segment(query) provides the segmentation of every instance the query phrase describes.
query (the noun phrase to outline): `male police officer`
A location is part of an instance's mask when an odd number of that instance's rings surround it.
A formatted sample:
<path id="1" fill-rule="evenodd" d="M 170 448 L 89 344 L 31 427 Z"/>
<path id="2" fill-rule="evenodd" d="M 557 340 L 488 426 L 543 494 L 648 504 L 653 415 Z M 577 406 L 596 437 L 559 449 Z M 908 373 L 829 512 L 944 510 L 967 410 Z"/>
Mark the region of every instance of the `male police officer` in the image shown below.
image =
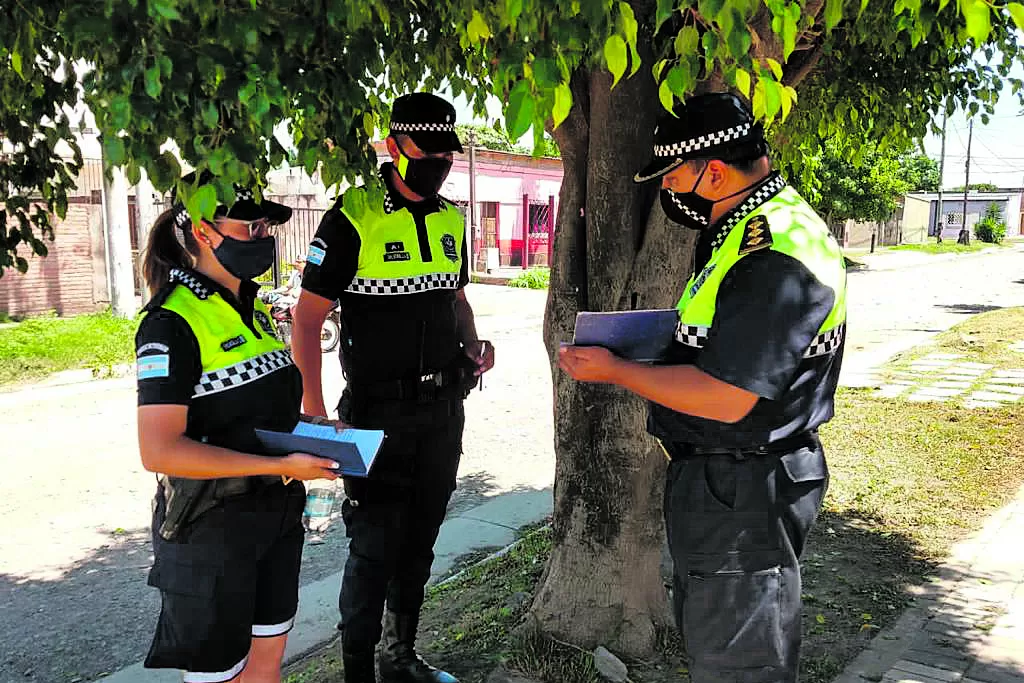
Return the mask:
<path id="1" fill-rule="evenodd" d="M 694 97 L 660 120 L 654 136 L 654 161 L 634 178 L 637 183 L 661 178 L 661 204 L 670 220 L 700 231 L 695 272 L 681 295 L 675 344 L 666 363 L 650 366 L 620 360 L 602 348 L 567 347 L 561 352 L 560 365 L 575 379 L 619 385 L 651 401 L 648 429 L 661 441 L 670 460 L 665 495 L 666 528 L 675 567 L 673 595 L 676 621 L 682 632 L 695 683 L 796 681 L 800 640 L 800 556 L 826 489 L 828 473 L 816 427 L 830 419 L 843 350 L 846 276 L 843 255 L 825 225 L 801 197 L 771 169 L 761 128 L 738 97 L 721 93 Z"/>
<path id="2" fill-rule="evenodd" d="M 304 407 L 312 415 L 326 415 L 321 384 L 319 330 L 335 299 L 340 299 L 343 331 L 340 356 L 347 383 L 339 408 L 339 418 L 357 427 L 384 429 L 387 437 L 368 478 L 345 480 L 347 497 L 342 512 L 351 541 L 340 596 L 343 659 L 347 683 L 374 683 L 374 647 L 381 638 L 381 618 L 386 598 L 387 610 L 380 661 L 381 679 L 395 683 L 442 683 L 456 679 L 424 663 L 414 651 L 418 617 L 433 558 L 433 547 L 456 481 L 464 424 L 463 399 L 482 373 L 494 366 L 493 346 L 477 337 L 473 313 L 463 289 L 470 279 L 463 217 L 456 207 L 437 195 L 453 163 L 453 151 L 463 151 L 455 131 L 455 108 L 432 94 L 418 93 L 398 98 L 394 103 L 387 146 L 393 160 L 379 169 L 387 191 L 382 205 L 370 206 L 363 188 L 353 188 L 326 214 L 308 250 L 300 299 L 296 309 L 293 349 L 304 378 Z"/>

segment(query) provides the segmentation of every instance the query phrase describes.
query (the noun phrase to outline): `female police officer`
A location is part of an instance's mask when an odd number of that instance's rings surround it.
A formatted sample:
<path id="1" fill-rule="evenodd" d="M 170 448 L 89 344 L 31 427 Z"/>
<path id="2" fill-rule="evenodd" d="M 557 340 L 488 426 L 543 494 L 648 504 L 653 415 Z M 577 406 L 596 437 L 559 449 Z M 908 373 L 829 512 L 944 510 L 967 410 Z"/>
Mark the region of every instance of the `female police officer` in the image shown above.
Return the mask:
<path id="1" fill-rule="evenodd" d="M 295 480 L 335 478 L 332 461 L 300 453 L 277 458 L 263 456 L 254 429 L 290 431 L 300 419 L 301 377 L 275 331 L 252 279 L 270 268 L 276 249 L 271 227 L 289 219 L 292 210 L 274 202 L 255 203 L 250 191 L 238 188 L 232 208 L 218 207 L 214 221 L 193 222 L 180 202 L 156 219 L 143 265 L 149 288 L 158 292 L 149 303 L 137 336 L 139 450 L 145 469 L 159 473 L 154 513 L 154 563 L 148 582 L 162 591 L 162 609 L 146 667 L 183 669 L 185 683 L 279 682 L 280 662 L 297 607 L 298 577 L 303 537 L 304 486 Z"/>

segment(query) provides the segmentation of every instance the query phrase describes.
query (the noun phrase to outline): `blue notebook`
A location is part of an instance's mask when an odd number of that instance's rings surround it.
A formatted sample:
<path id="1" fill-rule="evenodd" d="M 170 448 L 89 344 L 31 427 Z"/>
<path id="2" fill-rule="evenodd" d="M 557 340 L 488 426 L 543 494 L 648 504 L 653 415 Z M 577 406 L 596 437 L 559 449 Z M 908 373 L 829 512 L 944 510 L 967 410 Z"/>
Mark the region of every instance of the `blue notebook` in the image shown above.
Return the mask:
<path id="1" fill-rule="evenodd" d="M 338 472 L 344 476 L 367 477 L 385 438 L 384 432 L 379 430 L 348 429 L 338 433 L 331 425 L 316 425 L 300 421 L 291 433 L 277 432 L 259 429 L 255 430 L 257 436 L 270 455 L 284 455 L 297 452 L 310 454 L 332 459 L 340 464 Z"/>
<path id="2" fill-rule="evenodd" d="M 576 315 L 573 344 L 581 346 L 600 346 L 608 349 L 620 357 L 640 362 L 654 362 L 664 359 L 672 343 L 679 318 L 677 309 L 647 309 L 641 310 L 602 312 L 580 312 Z"/>

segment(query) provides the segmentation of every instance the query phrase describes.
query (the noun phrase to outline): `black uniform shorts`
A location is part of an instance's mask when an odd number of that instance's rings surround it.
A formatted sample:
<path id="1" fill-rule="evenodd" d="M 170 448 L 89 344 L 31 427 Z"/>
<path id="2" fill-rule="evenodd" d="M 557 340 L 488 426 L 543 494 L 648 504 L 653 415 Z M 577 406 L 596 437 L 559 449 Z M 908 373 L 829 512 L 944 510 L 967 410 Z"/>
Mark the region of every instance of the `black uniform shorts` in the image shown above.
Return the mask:
<path id="1" fill-rule="evenodd" d="M 172 668 L 185 670 L 184 683 L 220 683 L 231 680 L 245 668 L 252 638 L 282 636 L 291 630 L 297 609 L 299 573 L 304 533 L 301 520 L 306 491 L 300 481 L 288 485 L 272 484 L 253 492 L 227 498 L 184 529 L 180 538 L 170 543 L 154 533 L 154 561 L 148 584 L 161 590 L 162 606 L 153 642 L 144 664 L 148 668 Z M 153 527 L 158 529 L 163 517 L 162 495 L 158 492 Z"/>

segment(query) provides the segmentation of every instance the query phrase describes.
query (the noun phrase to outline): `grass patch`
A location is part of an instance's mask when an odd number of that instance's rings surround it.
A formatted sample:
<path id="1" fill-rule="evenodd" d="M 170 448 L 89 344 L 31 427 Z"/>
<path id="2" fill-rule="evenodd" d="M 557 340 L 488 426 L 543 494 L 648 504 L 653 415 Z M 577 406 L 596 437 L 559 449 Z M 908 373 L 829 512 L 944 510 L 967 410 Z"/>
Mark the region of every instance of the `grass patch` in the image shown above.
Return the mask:
<path id="1" fill-rule="evenodd" d="M 837 416 L 822 429 L 832 475 L 829 492 L 803 558 L 804 589 L 802 679 L 810 683 L 830 683 L 884 626 L 891 624 L 909 604 L 908 587 L 925 583 L 954 543 L 979 527 L 987 515 L 1011 499 L 1024 479 L 1018 453 L 1024 452 L 1024 405 L 987 410 L 967 410 L 953 405 L 876 399 L 866 390 L 843 389 L 837 395 Z M 549 683 L 598 683 L 590 654 L 518 628 L 531 600 L 552 546 L 548 529 L 533 527 L 510 553 L 469 568 L 453 582 L 430 590 L 424 611 L 421 647 L 427 657 L 468 683 L 481 683 L 499 662 Z M 1024 366 L 1024 355 L 1006 348 L 1024 337 L 1024 309 L 1009 309 L 973 317 L 916 354 L 940 351 L 963 354 L 968 361 Z M 678 633 L 671 629 L 663 632 L 657 654 L 644 662 L 627 661 L 633 683 L 663 683 L 686 680 Z M 343 678 L 334 649 L 293 667 L 286 683 L 337 683 Z"/>
<path id="2" fill-rule="evenodd" d="M 508 281 L 507 286 L 517 288 L 540 289 L 547 289 L 549 285 L 550 275 L 550 270 L 547 268 L 532 268 L 512 278 Z"/>
<path id="3" fill-rule="evenodd" d="M 134 356 L 134 336 L 138 322 L 133 319 L 119 319 L 108 312 L 65 318 L 48 317 L 30 318 L 16 326 L 0 330 L 0 385 L 39 379 L 55 372 L 77 368 L 100 369 L 131 361 Z"/>
<path id="4" fill-rule="evenodd" d="M 985 243 L 973 238 L 969 245 L 961 245 L 952 240 L 945 240 L 941 243 L 931 242 L 916 244 L 909 244 L 887 247 L 894 251 L 914 251 L 931 254 L 968 253 L 980 251 L 984 249 L 1001 245 Z"/>

